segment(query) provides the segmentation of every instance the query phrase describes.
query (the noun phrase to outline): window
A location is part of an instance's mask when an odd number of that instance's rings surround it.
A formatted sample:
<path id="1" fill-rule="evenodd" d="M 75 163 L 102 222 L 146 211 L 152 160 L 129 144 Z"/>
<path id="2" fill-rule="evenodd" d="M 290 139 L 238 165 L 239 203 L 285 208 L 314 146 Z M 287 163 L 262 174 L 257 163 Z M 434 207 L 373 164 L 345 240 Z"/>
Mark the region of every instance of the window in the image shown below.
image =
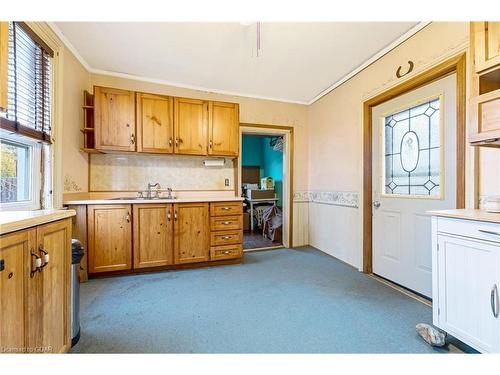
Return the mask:
<path id="1" fill-rule="evenodd" d="M 21 208 L 32 209 L 40 208 L 41 165 L 41 154 L 42 144 L 51 144 L 51 75 L 53 51 L 25 24 L 21 22 L 9 22 L 8 58 L 8 102 L 7 111 L 0 114 L 0 153 L 1 209 L 17 209 Z"/>
<path id="2" fill-rule="evenodd" d="M 10 206 L 29 208 L 39 208 L 35 202 L 39 202 L 39 177 L 34 173 L 39 173 L 40 168 L 35 168 L 40 162 L 40 146 L 37 142 L 28 141 L 24 139 L 19 142 L 15 142 L 14 137 L 3 135 L 0 144 L 0 177 L 1 191 L 0 195 L 2 208 L 8 208 Z"/>
<path id="3" fill-rule="evenodd" d="M 441 194 L 441 136 L 440 97 L 390 115 L 384 118 L 383 144 L 384 148 L 385 163 L 384 191 L 386 195 L 399 195 L 440 198 Z"/>

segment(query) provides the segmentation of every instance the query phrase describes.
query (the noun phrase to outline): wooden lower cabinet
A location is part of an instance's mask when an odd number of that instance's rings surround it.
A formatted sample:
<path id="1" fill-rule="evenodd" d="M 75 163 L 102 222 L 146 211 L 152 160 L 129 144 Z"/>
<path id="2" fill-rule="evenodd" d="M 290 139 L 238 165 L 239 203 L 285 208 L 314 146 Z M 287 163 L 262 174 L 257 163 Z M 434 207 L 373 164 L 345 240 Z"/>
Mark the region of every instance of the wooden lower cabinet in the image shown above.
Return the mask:
<path id="1" fill-rule="evenodd" d="M 8 352 L 17 348 L 25 348 L 24 308 L 24 300 L 23 296 L 25 287 L 28 279 L 27 274 L 28 269 L 25 258 L 36 241 L 36 230 L 26 230 L 2 236 L 0 247 L 0 309 L 1 313 L 0 318 L 0 353 Z"/>
<path id="2" fill-rule="evenodd" d="M 209 207 L 208 203 L 182 203 L 180 204 L 174 204 L 174 258 L 176 264 L 202 262 L 209 261 L 210 232 L 210 224 Z"/>
<path id="3" fill-rule="evenodd" d="M 36 227 L 32 229 L 6 234 L 1 237 L 0 258 L 3 262 L 3 269 L 0 273 L 1 304 L 0 309 L 0 352 L 20 352 L 57 353 L 69 351 L 70 345 L 70 309 L 71 235 L 71 219 L 64 219 Z M 42 258 L 42 267 L 37 271 L 33 264 L 36 257 Z"/>
<path id="4" fill-rule="evenodd" d="M 132 268 L 132 209 L 131 205 L 111 204 L 113 205 L 94 205 L 88 206 L 88 257 L 89 273 L 94 273 L 129 270 Z"/>
<path id="5" fill-rule="evenodd" d="M 241 248 L 242 238 L 242 202 L 219 202 L 215 203 L 199 202 L 197 203 L 142 203 L 130 205 L 126 204 L 88 205 L 87 216 L 88 271 L 90 275 L 118 271 L 132 271 L 157 267 L 168 268 L 191 263 L 200 263 L 218 260 L 240 258 L 242 254 Z M 230 254 L 227 250 L 226 245 L 231 245 Z M 76 232 L 85 233 L 84 229 Z"/>
<path id="6" fill-rule="evenodd" d="M 174 263 L 173 254 L 173 204 L 142 204 L 140 205 L 133 205 L 134 265 L 134 269 L 170 265 Z"/>

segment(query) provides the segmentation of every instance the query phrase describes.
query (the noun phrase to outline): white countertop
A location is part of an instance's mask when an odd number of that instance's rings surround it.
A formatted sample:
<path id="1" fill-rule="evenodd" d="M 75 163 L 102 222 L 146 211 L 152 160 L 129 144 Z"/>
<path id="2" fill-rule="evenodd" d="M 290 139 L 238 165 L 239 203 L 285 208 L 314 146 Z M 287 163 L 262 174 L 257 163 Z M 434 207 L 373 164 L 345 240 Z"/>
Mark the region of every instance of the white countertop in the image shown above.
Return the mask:
<path id="1" fill-rule="evenodd" d="M 74 216 L 77 214 L 74 210 L 60 209 L 50 209 L 46 210 L 18 211 L 0 211 L 0 235 L 32 227 L 50 222 L 59 220 Z"/>
<path id="2" fill-rule="evenodd" d="M 222 202 L 243 201 L 243 198 L 239 197 L 194 197 L 190 198 L 162 199 L 91 199 L 73 200 L 69 200 L 62 202 L 66 205 L 90 205 L 97 204 L 101 205 L 116 204 L 143 204 L 186 203 L 213 202 Z"/>
<path id="3" fill-rule="evenodd" d="M 472 209 L 451 209 L 453 210 L 448 210 L 428 211 L 428 213 L 434 216 L 438 216 L 445 217 L 461 219 L 470 220 L 482 221 L 496 223 L 500 223 L 500 212 L 490 212 L 486 210 Z"/>

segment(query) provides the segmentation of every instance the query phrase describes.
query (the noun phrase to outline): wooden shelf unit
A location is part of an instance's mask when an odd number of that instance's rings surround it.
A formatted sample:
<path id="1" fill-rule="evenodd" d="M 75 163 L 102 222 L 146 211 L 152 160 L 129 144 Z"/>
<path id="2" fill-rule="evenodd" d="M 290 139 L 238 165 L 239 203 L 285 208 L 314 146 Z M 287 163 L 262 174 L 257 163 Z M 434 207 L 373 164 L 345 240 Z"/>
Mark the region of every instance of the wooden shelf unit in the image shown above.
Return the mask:
<path id="1" fill-rule="evenodd" d="M 83 147 L 80 149 L 84 152 L 91 153 L 101 153 L 95 149 L 95 142 L 94 131 L 95 127 L 94 120 L 94 95 L 86 90 L 83 93 L 83 103 L 82 107 L 83 113 L 83 125 L 80 130 L 83 134 Z"/>
<path id="2" fill-rule="evenodd" d="M 500 22 L 471 22 L 470 26 L 471 44 L 471 52 L 472 60 L 470 66 L 471 79 L 470 96 L 470 128 L 469 141 L 472 146 L 492 147 L 500 148 L 500 49 L 495 49 L 491 50 L 487 48 L 492 40 L 500 40 Z"/>

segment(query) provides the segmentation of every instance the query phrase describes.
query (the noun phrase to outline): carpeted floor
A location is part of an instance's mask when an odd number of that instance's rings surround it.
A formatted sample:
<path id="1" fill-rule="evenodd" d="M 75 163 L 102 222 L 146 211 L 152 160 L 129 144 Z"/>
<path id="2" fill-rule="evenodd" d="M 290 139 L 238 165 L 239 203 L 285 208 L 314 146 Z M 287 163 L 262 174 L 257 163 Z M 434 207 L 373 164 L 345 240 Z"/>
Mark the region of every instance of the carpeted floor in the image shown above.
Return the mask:
<path id="1" fill-rule="evenodd" d="M 304 248 L 297 250 L 283 249 L 245 254 L 244 264 L 90 280 L 81 286 L 81 339 L 71 352 L 80 353 L 142 352 L 147 353 L 432 353 L 447 352 L 449 349 L 434 349 L 425 344 L 416 334 L 415 325 L 420 322 L 432 323 L 432 309 L 313 248 Z"/>

